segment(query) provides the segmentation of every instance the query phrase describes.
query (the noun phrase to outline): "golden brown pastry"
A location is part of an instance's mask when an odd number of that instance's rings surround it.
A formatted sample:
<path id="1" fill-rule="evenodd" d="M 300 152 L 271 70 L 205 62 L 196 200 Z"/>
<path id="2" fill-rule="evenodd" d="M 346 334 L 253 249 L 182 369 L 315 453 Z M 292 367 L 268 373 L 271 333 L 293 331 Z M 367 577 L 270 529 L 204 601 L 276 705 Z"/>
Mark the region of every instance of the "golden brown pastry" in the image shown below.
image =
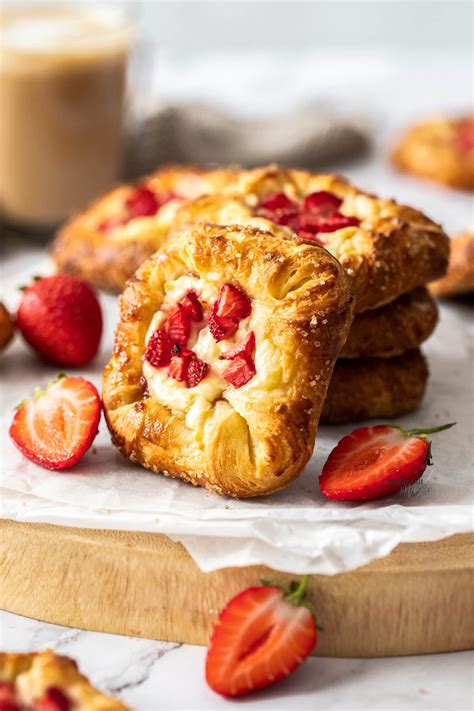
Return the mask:
<path id="1" fill-rule="evenodd" d="M 426 361 L 420 350 L 415 350 L 391 359 L 379 358 L 370 358 L 355 360 L 337 360 L 320 421 L 326 423 L 335 423 L 373 418 L 390 418 L 410 412 L 418 407 L 424 394 L 428 378 L 428 370 Z"/>
<path id="2" fill-rule="evenodd" d="M 74 216 L 60 229 L 51 246 L 51 254 L 59 270 L 81 276 L 99 288 L 112 291 L 121 291 L 126 281 L 147 257 L 159 248 L 167 236 L 176 210 L 183 201 L 218 190 L 233 178 L 236 172 L 233 168 L 208 170 L 195 166 L 168 166 L 134 184 L 120 185 L 101 197 L 83 211 Z"/>
<path id="3" fill-rule="evenodd" d="M 8 311 L 2 302 L 0 302 L 0 350 L 4 349 L 12 339 L 14 332 L 14 325 L 12 320 Z"/>
<path id="4" fill-rule="evenodd" d="M 312 452 L 319 418 L 337 353 L 345 340 L 352 316 L 353 297 L 348 279 L 335 258 L 317 244 L 249 228 L 199 225 L 177 232 L 162 249 L 145 262 L 128 283 L 120 301 L 120 311 L 113 356 L 105 370 L 103 390 L 104 411 L 114 442 L 124 455 L 150 469 L 235 497 L 262 495 L 285 486 L 302 471 Z"/>
<path id="5" fill-rule="evenodd" d="M 334 175 L 313 175 L 303 171 L 285 170 L 270 167 L 240 172 L 235 181 L 216 195 L 199 198 L 177 210 L 174 220 L 176 225 L 206 222 L 221 224 L 245 224 L 272 231 L 276 223 L 290 234 L 296 232 L 303 238 L 325 246 L 339 261 L 351 279 L 356 296 L 356 313 L 374 309 L 395 299 L 402 294 L 442 275 L 446 270 L 449 251 L 448 239 L 441 228 L 415 209 L 398 204 L 392 200 L 374 197 L 357 189 L 344 179 Z"/>
<path id="6" fill-rule="evenodd" d="M 55 654 L 51 649 L 46 651 L 23 654 L 15 653 L 0 653 L 0 708 L 6 711 L 132 711 L 118 700 L 110 698 L 93 687 L 79 671 L 75 661 L 67 657 Z"/>
<path id="7" fill-rule="evenodd" d="M 456 188 L 474 190 L 474 115 L 454 119 L 442 118 L 436 118 L 420 123 L 409 129 L 392 152 L 392 161 L 397 168 L 408 172 Z"/>
<path id="8" fill-rule="evenodd" d="M 432 293 L 439 297 L 454 297 L 474 293 L 474 231 L 470 231 L 451 240 L 451 248 L 449 264 L 447 274 L 441 279 L 432 283 L 430 286 Z"/>
<path id="9" fill-rule="evenodd" d="M 356 315 L 353 322 L 346 342 L 342 348 L 338 358 L 350 359 L 355 358 L 378 357 L 390 358 L 416 348 L 432 334 L 438 319 L 438 311 L 436 303 L 425 287 L 420 287 L 375 310 Z"/>

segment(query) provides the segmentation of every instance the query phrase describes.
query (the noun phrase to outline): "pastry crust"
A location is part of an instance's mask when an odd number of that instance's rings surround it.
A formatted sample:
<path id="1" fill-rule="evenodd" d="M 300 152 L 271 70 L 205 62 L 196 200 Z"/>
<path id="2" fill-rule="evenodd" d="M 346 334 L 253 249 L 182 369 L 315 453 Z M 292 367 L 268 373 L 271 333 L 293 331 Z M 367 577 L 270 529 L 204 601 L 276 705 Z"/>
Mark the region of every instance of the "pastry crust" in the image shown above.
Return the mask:
<path id="1" fill-rule="evenodd" d="M 76 662 L 68 657 L 57 655 L 51 650 L 23 654 L 17 653 L 0 653 L 0 682 L 9 682 L 13 684 L 21 702 L 28 708 L 45 694 L 49 688 L 54 687 L 59 688 L 71 702 L 71 711 L 132 711 L 119 700 L 110 698 L 93 687 L 85 676 L 79 672 Z"/>
<path id="2" fill-rule="evenodd" d="M 120 301 L 120 314 L 113 355 L 104 373 L 103 396 L 105 415 L 114 442 L 124 455 L 150 469 L 237 498 L 262 495 L 284 487 L 300 473 L 311 455 L 320 414 L 336 357 L 345 338 L 352 318 L 353 298 L 349 282 L 337 261 L 324 248 L 279 234 L 271 234 L 248 228 L 199 225 L 177 232 L 160 251 L 147 260 L 128 283 Z M 176 288 L 179 279 L 198 280 L 200 294 L 229 282 L 245 292 L 253 305 L 246 328 L 255 334 L 255 376 L 242 387 L 235 387 L 215 376 L 204 379 L 197 387 L 185 387 L 142 359 L 146 338 L 167 296 Z M 213 342 L 208 327 L 199 332 Z M 210 376 L 219 362 L 211 363 Z M 204 297 L 205 308 L 212 303 Z"/>
<path id="3" fill-rule="evenodd" d="M 474 293 L 474 231 L 470 231 L 451 240 L 451 250 L 449 264 L 447 274 L 441 279 L 432 283 L 430 286 L 432 293 L 439 297 L 454 297 Z"/>
<path id="4" fill-rule="evenodd" d="M 397 168 L 451 187 L 469 190 L 474 190 L 474 146 L 472 142 L 472 136 L 474 132 L 474 116 L 466 116 L 455 119 L 437 118 L 417 124 L 407 131 L 393 151 L 391 155 L 392 162 Z"/>
<path id="5" fill-rule="evenodd" d="M 377 308 L 395 299 L 402 294 L 435 279 L 446 272 L 449 253 L 449 241 L 441 227 L 430 220 L 417 210 L 397 203 L 393 200 L 378 198 L 356 188 L 343 178 L 335 175 L 315 175 L 302 171 L 280 169 L 270 166 L 240 173 L 236 180 L 216 195 L 202 197 L 184 205 L 175 214 L 175 226 L 203 222 L 219 224 L 244 224 L 271 231 L 275 229 L 275 223 L 261 216 L 258 207 L 267 196 L 283 193 L 292 200 L 301 203 L 307 195 L 322 191 L 331 193 L 343 201 L 338 211 L 347 216 L 352 216 L 361 220 L 359 225 L 317 235 L 324 245 L 339 261 L 350 278 L 356 295 L 356 313 Z M 277 226 L 291 234 L 290 229 Z"/>
<path id="6" fill-rule="evenodd" d="M 12 320 L 8 311 L 2 302 L 0 302 L 0 350 L 4 349 L 12 339 L 14 332 L 14 325 Z"/>
<path id="7" fill-rule="evenodd" d="M 133 184 L 123 184 L 113 189 L 95 201 L 84 210 L 75 215 L 61 227 L 51 245 L 51 254 L 59 271 L 75 274 L 86 279 L 96 287 L 109 291 L 121 291 L 128 277 L 132 275 L 144 260 L 160 247 L 168 235 L 176 210 L 183 201 L 203 194 L 214 193 L 234 178 L 236 170 L 232 168 L 209 170 L 196 166 L 167 166 Z M 122 214 L 127 197 L 137 188 L 149 188 L 158 196 L 179 196 L 164 203 L 153 216 L 136 217 L 124 225 L 119 225 L 104 232 L 100 228 L 101 224 Z"/>
<path id="8" fill-rule="evenodd" d="M 338 360 L 336 364 L 321 417 L 321 423 L 335 423 L 355 421 L 372 418 L 388 418 L 398 416 L 415 410 L 419 405 L 424 394 L 429 374 L 426 361 L 420 350 L 414 350 L 392 359 L 370 358 L 349 361 Z"/>
<path id="9" fill-rule="evenodd" d="M 426 288 L 420 287 L 375 310 L 356 315 L 353 322 L 346 342 L 341 350 L 339 357 L 347 359 L 373 357 L 390 358 L 416 348 L 430 336 L 438 322 L 438 311 L 436 303 Z"/>

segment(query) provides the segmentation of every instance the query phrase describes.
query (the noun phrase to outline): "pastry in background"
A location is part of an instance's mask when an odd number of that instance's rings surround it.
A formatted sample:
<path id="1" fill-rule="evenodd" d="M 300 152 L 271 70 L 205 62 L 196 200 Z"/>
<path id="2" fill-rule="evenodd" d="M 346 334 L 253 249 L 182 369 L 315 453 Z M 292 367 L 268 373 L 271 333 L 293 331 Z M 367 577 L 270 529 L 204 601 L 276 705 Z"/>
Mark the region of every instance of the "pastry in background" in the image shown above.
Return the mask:
<path id="1" fill-rule="evenodd" d="M 430 284 L 430 290 L 438 297 L 455 297 L 474 293 L 474 231 L 472 230 L 452 239 L 449 263 L 447 274 L 441 279 Z"/>
<path id="2" fill-rule="evenodd" d="M 71 273 L 86 279 L 94 286 L 109 291 L 121 291 L 127 279 L 131 276 L 144 260 L 160 247 L 170 231 L 176 210 L 184 200 L 214 192 L 222 187 L 234 177 L 236 171 L 232 168 L 209 170 L 195 166 L 168 166 L 132 184 L 123 184 L 113 189 L 67 221 L 58 232 L 51 246 L 51 254 L 59 271 Z"/>
<path id="3" fill-rule="evenodd" d="M 41 652 L 23 653 L 0 653 L 0 708 L 6 711 L 86 711 L 132 711 L 118 700 L 105 695 L 92 686 L 86 677 L 79 672 L 76 662 L 68 657 L 57 655 L 52 649 Z"/>
<path id="4" fill-rule="evenodd" d="M 425 121 L 414 126 L 406 132 L 392 152 L 391 157 L 393 163 L 397 168 L 451 187 L 469 190 L 474 190 L 474 116 L 468 115 L 456 119 L 440 118 Z"/>
<path id="5" fill-rule="evenodd" d="M 337 360 L 321 417 L 321 423 L 336 423 L 376 418 L 388 418 L 402 415 L 414 410 L 419 406 L 425 391 L 429 373 L 426 361 L 420 350 L 414 350 L 394 358 L 364 358 L 353 360 Z"/>
<path id="6" fill-rule="evenodd" d="M 312 453 L 320 415 L 336 358 L 352 321 L 353 297 L 350 283 L 337 260 L 317 243 L 300 241 L 273 225 L 273 233 L 237 226 L 198 225 L 177 231 L 161 250 L 148 259 L 129 281 L 120 300 L 121 311 L 115 339 L 114 355 L 105 370 L 103 389 L 104 412 L 115 444 L 125 456 L 151 470 L 188 481 L 219 493 L 240 498 L 267 494 L 288 485 L 303 469 Z"/>
<path id="7" fill-rule="evenodd" d="M 376 309 L 356 315 L 350 329 L 348 338 L 340 352 L 339 358 L 349 359 L 371 357 L 379 357 L 390 358 L 416 348 L 431 335 L 438 321 L 438 311 L 436 302 L 425 287 L 419 287 L 414 290 L 404 294 L 394 301 Z"/>
<path id="8" fill-rule="evenodd" d="M 233 182 L 216 195 L 205 196 L 184 204 L 177 210 L 174 219 L 174 227 L 202 222 L 249 225 L 266 231 L 283 230 L 289 236 L 296 234 L 308 241 L 324 246 L 339 261 L 351 280 L 356 298 L 355 313 L 377 308 L 420 286 L 443 275 L 447 266 L 450 242 L 441 227 L 413 208 L 397 204 L 394 200 L 375 197 L 352 186 L 347 180 L 335 175 L 315 175 L 302 171 L 278 169 L 275 165 L 249 171 L 241 171 Z"/>
<path id="9" fill-rule="evenodd" d="M 14 331 L 14 324 L 12 319 L 8 311 L 2 302 L 0 302 L 0 350 L 3 350 L 9 343 L 13 337 Z"/>

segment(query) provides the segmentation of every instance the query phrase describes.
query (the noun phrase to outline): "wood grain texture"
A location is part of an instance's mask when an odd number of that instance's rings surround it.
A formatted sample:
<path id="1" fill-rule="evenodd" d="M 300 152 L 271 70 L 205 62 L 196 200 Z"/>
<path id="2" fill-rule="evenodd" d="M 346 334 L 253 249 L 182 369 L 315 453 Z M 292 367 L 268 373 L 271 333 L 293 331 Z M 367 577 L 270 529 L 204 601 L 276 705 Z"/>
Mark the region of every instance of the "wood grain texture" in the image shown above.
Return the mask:
<path id="1" fill-rule="evenodd" d="M 0 607 L 15 613 L 71 627 L 195 644 L 206 644 L 215 616 L 232 595 L 264 577 L 284 584 L 295 577 L 260 566 L 228 569 L 205 574 L 197 566 L 182 546 L 159 534 L 78 529 L 42 524 L 28 524 L 2 520 L 0 526 Z M 355 571 L 334 576 L 312 575 L 309 587 L 309 597 L 318 612 L 318 622 L 324 629 L 319 635 L 317 654 L 328 656 L 382 656 L 450 651 L 474 648 L 473 592 L 474 588 L 474 534 L 461 534 L 436 542 L 399 545 L 388 557 L 371 562 Z"/>

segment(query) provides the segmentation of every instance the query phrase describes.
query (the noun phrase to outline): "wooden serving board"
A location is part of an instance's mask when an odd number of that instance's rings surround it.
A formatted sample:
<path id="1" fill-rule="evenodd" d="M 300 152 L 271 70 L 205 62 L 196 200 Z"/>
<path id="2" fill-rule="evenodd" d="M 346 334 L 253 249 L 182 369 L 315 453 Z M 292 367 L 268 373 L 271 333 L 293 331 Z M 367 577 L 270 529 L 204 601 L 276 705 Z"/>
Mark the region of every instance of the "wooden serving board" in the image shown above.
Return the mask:
<path id="1" fill-rule="evenodd" d="M 160 534 L 78 529 L 44 524 L 28 524 L 2 520 L 0 524 L 0 607 L 12 612 L 50 622 L 78 628 L 196 644 L 206 644 L 217 613 L 235 593 L 265 577 L 282 585 L 295 577 L 260 566 L 228 569 L 204 574 L 181 545 Z M 310 578 L 309 597 L 318 612 L 318 622 L 324 629 L 320 632 L 317 654 L 332 656 L 380 656 L 452 651 L 474 647 L 473 591 L 474 587 L 474 534 L 461 534 L 436 542 L 400 545 L 386 558 L 374 561 L 352 572 L 332 576 L 314 575 Z"/>

